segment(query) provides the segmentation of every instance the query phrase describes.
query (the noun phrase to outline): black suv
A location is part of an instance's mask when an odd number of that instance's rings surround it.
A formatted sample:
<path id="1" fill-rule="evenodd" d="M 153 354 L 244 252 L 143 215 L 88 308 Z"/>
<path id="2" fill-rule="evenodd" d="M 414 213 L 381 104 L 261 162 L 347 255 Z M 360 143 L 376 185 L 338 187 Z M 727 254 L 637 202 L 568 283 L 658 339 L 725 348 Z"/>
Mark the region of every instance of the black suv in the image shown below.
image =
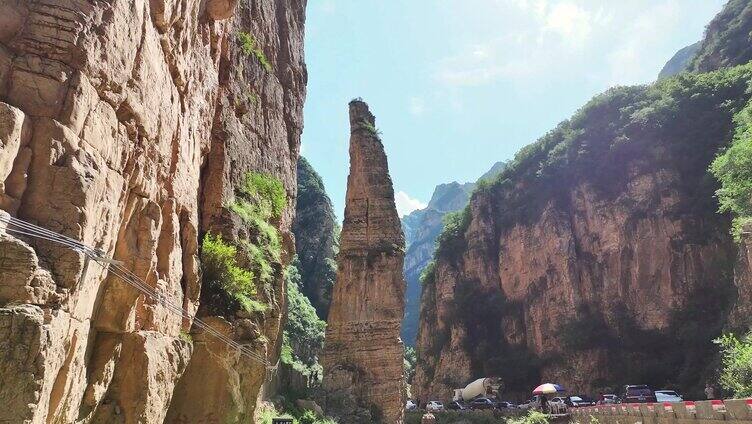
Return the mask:
<path id="1" fill-rule="evenodd" d="M 469 404 L 470 408 L 474 410 L 478 410 L 493 409 L 495 408 L 495 402 L 487 398 L 477 398 L 472 400 Z"/>
<path id="2" fill-rule="evenodd" d="M 654 392 L 648 385 L 626 385 L 624 389 L 623 393 L 620 399 L 622 403 L 655 403 L 657 400 Z"/>

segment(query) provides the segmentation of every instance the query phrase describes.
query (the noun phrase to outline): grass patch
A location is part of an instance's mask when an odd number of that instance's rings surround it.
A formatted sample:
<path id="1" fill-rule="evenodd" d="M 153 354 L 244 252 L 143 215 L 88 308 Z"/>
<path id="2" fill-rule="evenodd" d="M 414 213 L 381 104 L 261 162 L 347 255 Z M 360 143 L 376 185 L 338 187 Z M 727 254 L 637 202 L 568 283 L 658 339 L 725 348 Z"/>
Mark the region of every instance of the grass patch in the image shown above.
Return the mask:
<path id="1" fill-rule="evenodd" d="M 530 411 L 528 414 L 522 417 L 514 418 L 510 418 L 506 420 L 507 424 L 548 424 L 549 422 L 548 416 L 538 411 Z"/>
<path id="2" fill-rule="evenodd" d="M 191 334 L 186 331 L 182 330 L 181 330 L 179 334 L 179 338 L 183 341 L 192 344 L 193 342 L 193 340 Z"/>
<path id="3" fill-rule="evenodd" d="M 374 124 L 365 119 L 363 119 L 360 123 L 360 127 L 365 130 L 370 134 L 375 137 L 380 139 L 381 135 L 382 135 L 381 131 L 376 128 Z"/>
<path id="4" fill-rule="evenodd" d="M 236 246 L 223 240 L 222 236 L 217 236 L 207 233 L 202 242 L 201 256 L 203 271 L 203 280 L 207 287 L 206 293 L 214 293 L 212 304 L 216 307 L 215 312 L 225 311 L 229 308 L 233 310 L 241 307 L 250 313 L 266 311 L 267 306 L 254 298 L 258 295 L 253 273 L 238 264 L 238 250 Z"/>
<path id="5" fill-rule="evenodd" d="M 252 34 L 240 31 L 242 32 L 238 32 L 237 39 L 242 51 L 247 55 L 256 57 L 259 62 L 267 72 L 272 72 L 272 66 L 262 49 L 261 49 L 257 40 Z"/>

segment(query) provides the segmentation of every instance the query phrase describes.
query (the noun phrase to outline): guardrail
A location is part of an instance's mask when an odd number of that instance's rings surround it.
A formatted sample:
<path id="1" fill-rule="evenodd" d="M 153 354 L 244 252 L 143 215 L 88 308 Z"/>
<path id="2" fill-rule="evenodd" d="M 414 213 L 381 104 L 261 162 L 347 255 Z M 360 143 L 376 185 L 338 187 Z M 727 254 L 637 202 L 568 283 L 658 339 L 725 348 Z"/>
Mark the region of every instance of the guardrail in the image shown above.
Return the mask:
<path id="1" fill-rule="evenodd" d="M 693 402 L 689 401 L 683 402 L 603 405 L 570 409 L 573 422 L 577 421 L 581 424 L 590 424 L 595 419 L 601 424 L 716 424 L 720 421 L 731 423 L 752 423 L 752 399 L 735 399 L 731 400 L 714 400 Z"/>

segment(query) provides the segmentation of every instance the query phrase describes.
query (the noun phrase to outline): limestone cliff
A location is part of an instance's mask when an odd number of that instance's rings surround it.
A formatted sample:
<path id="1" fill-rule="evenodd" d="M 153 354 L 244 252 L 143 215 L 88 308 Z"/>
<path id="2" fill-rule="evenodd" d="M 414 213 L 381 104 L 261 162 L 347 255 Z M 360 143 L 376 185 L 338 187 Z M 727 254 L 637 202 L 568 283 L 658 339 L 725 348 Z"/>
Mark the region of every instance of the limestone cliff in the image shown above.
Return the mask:
<path id="1" fill-rule="evenodd" d="M 331 201 L 326 192 L 321 178 L 306 159 L 301 156 L 298 166 L 298 195 L 296 207 L 296 215 L 293 227 L 300 266 L 299 267 L 302 279 L 302 291 L 311 302 L 320 318 L 326 319 L 328 312 L 333 284 L 336 277 L 336 264 L 335 259 L 338 248 L 338 226 Z"/>
<path id="2" fill-rule="evenodd" d="M 350 172 L 348 178 L 345 213 L 337 262 L 337 278 L 328 317 L 324 351 L 321 360 L 324 371 L 324 389 L 328 392 L 326 410 L 338 418 L 341 424 L 375 422 L 399 424 L 403 422 L 403 346 L 399 338 L 400 326 L 404 311 L 404 278 L 402 273 L 404 250 L 404 240 L 395 204 L 393 187 L 383 146 L 375 126 L 375 121 L 366 104 L 358 99 L 350 102 Z"/>
<path id="3" fill-rule="evenodd" d="M 195 315 L 203 292 L 198 249 L 203 235 L 210 231 L 232 240 L 244 231 L 242 222 L 225 207 L 236 198 L 236 188 L 250 170 L 282 181 L 289 206 L 294 202 L 306 74 L 302 50 L 305 1 L 169 0 L 11 0 L 0 2 L 0 207 L 13 215 L 95 246 L 120 262 L 159 293 Z M 77 422 L 138 423 L 185 422 L 250 422 L 267 373 L 264 367 L 242 358 L 154 300 L 145 297 L 96 265 L 83 272 L 83 255 L 44 242 L 5 234 L 0 239 L 0 422 Z M 280 340 L 281 312 L 284 306 L 281 266 L 274 270 L 274 283 L 259 296 L 270 308 L 254 315 L 230 314 L 221 317 L 202 312 L 207 322 L 276 363 Z M 288 206 L 275 224 L 283 236 L 284 262 L 294 248 L 289 232 L 295 209 Z"/>
<path id="4" fill-rule="evenodd" d="M 596 97 L 573 117 L 530 146 L 523 149 L 494 183 L 475 192 L 466 211 L 447 223 L 439 240 L 435 267 L 431 268 L 423 290 L 418 345 L 418 366 L 412 391 L 421 399 L 450 397 L 451 390 L 481 376 L 502 376 L 509 394 L 521 397 L 542 380 L 559 382 L 574 391 L 615 390 L 620 384 L 643 383 L 659 386 L 675 385 L 691 396 L 701 396 L 701 388 L 713 369 L 716 349 L 711 340 L 734 323 L 728 319 L 742 285 L 734 280 L 737 249 L 729 234 L 729 216 L 716 213 L 718 206 L 713 194 L 719 185 L 706 170 L 715 156 L 732 138 L 735 114 L 749 104 L 752 64 L 708 74 L 687 74 L 646 87 L 623 87 Z"/>

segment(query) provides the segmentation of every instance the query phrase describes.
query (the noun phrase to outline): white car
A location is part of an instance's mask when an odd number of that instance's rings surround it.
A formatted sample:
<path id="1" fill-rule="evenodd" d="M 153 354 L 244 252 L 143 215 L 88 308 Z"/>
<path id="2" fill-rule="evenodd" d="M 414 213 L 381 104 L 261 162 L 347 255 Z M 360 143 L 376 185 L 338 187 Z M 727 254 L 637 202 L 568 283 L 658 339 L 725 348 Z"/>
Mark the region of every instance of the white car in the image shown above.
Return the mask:
<path id="1" fill-rule="evenodd" d="M 426 406 L 426 411 L 431 412 L 440 412 L 445 410 L 444 406 L 441 402 L 437 401 L 429 401 Z"/>
<path id="2" fill-rule="evenodd" d="M 660 390 L 656 391 L 655 390 L 656 402 L 683 402 L 683 397 L 676 392 L 672 390 Z"/>
<path id="3" fill-rule="evenodd" d="M 417 406 L 415 402 L 411 400 L 407 400 L 405 408 L 407 411 L 411 411 L 417 409 Z"/>

